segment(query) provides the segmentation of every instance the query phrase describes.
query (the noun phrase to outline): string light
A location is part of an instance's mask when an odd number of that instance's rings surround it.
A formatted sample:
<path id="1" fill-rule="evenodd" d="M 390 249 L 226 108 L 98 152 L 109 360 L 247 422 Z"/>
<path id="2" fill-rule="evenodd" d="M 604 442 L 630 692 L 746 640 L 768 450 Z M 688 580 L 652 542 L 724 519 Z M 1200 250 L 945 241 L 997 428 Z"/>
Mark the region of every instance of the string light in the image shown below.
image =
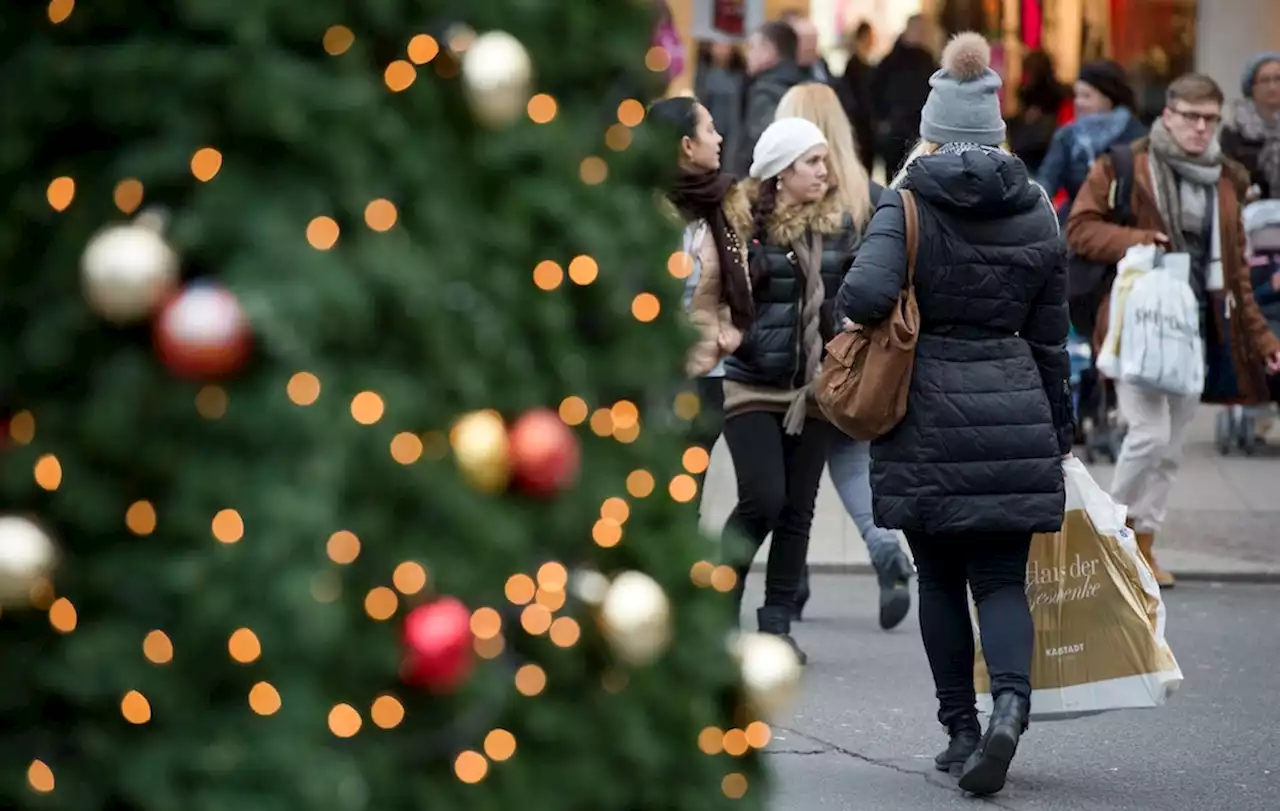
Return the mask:
<path id="1" fill-rule="evenodd" d="M 417 594 L 425 588 L 428 577 L 426 569 L 419 563 L 411 561 L 406 561 L 398 565 L 393 574 L 393 583 L 397 590 L 406 595 Z"/>
<path id="2" fill-rule="evenodd" d="M 621 525 L 627 521 L 630 515 L 630 508 L 626 500 L 615 496 L 607 499 L 602 503 L 600 513 L 602 518 L 607 518 Z"/>
<path id="3" fill-rule="evenodd" d="M 56 25 L 66 21 L 72 13 L 75 4 L 74 0 L 50 0 L 47 11 L 50 22 Z"/>
<path id="4" fill-rule="evenodd" d="M 715 567 L 710 561 L 704 560 L 696 561 L 691 567 L 690 572 L 690 578 L 693 584 L 700 588 L 706 588 L 711 586 L 711 578 Z"/>
<path id="5" fill-rule="evenodd" d="M 680 503 L 687 503 L 692 501 L 697 494 L 697 485 L 696 481 L 693 477 L 686 474 L 680 474 L 672 478 L 669 487 L 669 493 L 672 499 Z"/>
<path id="6" fill-rule="evenodd" d="M 219 419 L 225 415 L 228 407 L 228 395 L 222 387 L 215 385 L 205 385 L 198 391 L 195 400 L 196 412 L 203 418 L 213 420 Z"/>
<path id="7" fill-rule="evenodd" d="M 411 432 L 401 432 L 392 439 L 390 445 L 390 454 L 397 463 L 404 465 L 409 465 L 415 463 L 423 456 L 424 446 L 421 439 L 415 434 Z"/>
<path id="8" fill-rule="evenodd" d="M 540 636 L 547 633 L 551 626 L 553 620 L 551 611 L 544 606 L 537 603 L 533 603 L 526 606 L 521 613 L 521 625 L 525 632 L 533 636 Z"/>
<path id="9" fill-rule="evenodd" d="M 604 160 L 596 156 L 588 156 L 581 161 L 579 169 L 579 177 L 585 185 L 599 185 L 607 179 L 608 173 L 608 167 Z"/>
<path id="10" fill-rule="evenodd" d="M 162 665 L 170 663 L 174 655 L 174 649 L 171 640 L 163 631 L 153 630 L 146 635 L 143 642 L 143 652 L 146 659 L 153 664 Z"/>
<path id="11" fill-rule="evenodd" d="M 478 656 L 484 659 L 489 660 L 495 659 L 502 653 L 505 648 L 505 639 L 501 635 L 488 639 L 473 639 L 473 649 Z"/>
<path id="12" fill-rule="evenodd" d="M 53 771 L 46 763 L 38 759 L 32 761 L 27 770 L 27 781 L 31 789 L 39 793 L 49 793 L 54 790 L 56 783 Z"/>
<path id="13" fill-rule="evenodd" d="M 240 515 L 235 509 L 222 509 L 214 516 L 211 526 L 213 536 L 221 543 L 230 544 L 238 542 L 244 537 L 244 524 Z"/>
<path id="14" fill-rule="evenodd" d="M 129 215 L 139 208 L 144 198 L 144 186 L 138 179 L 129 178 L 120 181 L 116 186 L 113 192 L 113 202 L 122 213 Z"/>
<path id="15" fill-rule="evenodd" d="M 366 595 L 364 606 L 367 615 L 376 621 L 384 621 L 390 619 L 395 613 L 398 607 L 399 599 L 393 590 L 384 586 L 372 588 Z"/>
<path id="16" fill-rule="evenodd" d="M 306 237 L 308 242 L 314 249 L 324 251 L 331 250 L 338 241 L 340 230 L 338 224 L 333 218 L 326 216 L 317 216 L 310 221 L 306 230 Z"/>
<path id="17" fill-rule="evenodd" d="M 590 422 L 590 427 L 593 433 L 601 437 L 608 437 L 614 432 L 614 424 L 611 410 L 606 408 L 600 408 L 593 413 Z"/>
<path id="18" fill-rule="evenodd" d="M 357 734 L 362 725 L 362 720 L 357 710 L 349 704 L 341 703 L 332 708 L 328 716 L 328 725 L 331 733 L 340 738 L 349 738 Z"/>
<path id="19" fill-rule="evenodd" d="M 607 518 L 600 518 L 593 526 L 592 535 L 593 541 L 602 548 L 611 548 L 617 546 L 622 538 L 622 529 L 619 523 Z"/>
<path id="20" fill-rule="evenodd" d="M 525 605 L 534 599 L 536 591 L 536 586 L 532 578 L 527 575 L 521 573 L 510 576 L 505 585 L 504 592 L 509 602 L 515 605 Z"/>
<path id="21" fill-rule="evenodd" d="M 470 621 L 470 628 L 472 633 L 477 639 L 484 640 L 496 638 L 501 632 L 502 623 L 500 614 L 494 609 L 489 607 L 482 607 L 473 612 Z"/>
<path id="22" fill-rule="evenodd" d="M 247 628 L 238 628 L 230 637 L 228 641 L 228 652 L 233 660 L 241 664 L 249 664 L 260 658 L 262 651 L 261 643 L 255 633 Z"/>
<path id="23" fill-rule="evenodd" d="M 494 729 L 487 734 L 484 740 L 483 747 L 486 755 L 495 762 L 503 762 L 509 759 L 514 755 L 517 746 L 515 736 L 505 729 Z"/>
<path id="24" fill-rule="evenodd" d="M 36 424 L 33 413 L 27 410 L 23 410 L 14 415 L 10 420 L 8 430 L 10 438 L 19 445 L 27 445 L 35 440 Z"/>
<path id="25" fill-rule="evenodd" d="M 544 124 L 549 123 L 556 117 L 558 105 L 554 97 L 544 93 L 540 93 L 531 97 L 527 105 L 527 114 L 532 121 L 537 124 Z"/>
<path id="26" fill-rule="evenodd" d="M 745 734 L 748 744 L 754 749 L 760 750 L 765 748 L 771 740 L 772 736 L 771 729 L 765 722 L 757 720 L 750 723 L 745 730 Z"/>
<path id="27" fill-rule="evenodd" d="M 60 633 L 67 634 L 72 632 L 76 629 L 78 622 L 77 612 L 73 605 L 67 598 L 63 597 L 54 601 L 48 610 L 48 616 L 51 626 Z"/>
<path id="28" fill-rule="evenodd" d="M 127 722 L 137 725 L 141 725 L 149 722 L 152 716 L 150 703 L 141 693 L 135 690 L 131 690 L 123 696 L 121 703 L 121 713 Z"/>
<path id="29" fill-rule="evenodd" d="M 673 410 L 680 419 L 688 421 L 693 419 L 697 416 L 701 409 L 701 403 L 697 393 L 686 391 L 676 395 L 673 405 Z"/>
<path id="30" fill-rule="evenodd" d="M 202 182 L 207 182 L 213 179 L 221 169 L 223 161 L 223 156 L 217 149 L 210 147 L 203 147 L 195 152 L 191 160 L 190 167 L 192 172 L 196 179 Z"/>
<path id="31" fill-rule="evenodd" d="M 366 426 L 375 424 L 384 416 L 385 406 L 381 397 L 373 391 L 365 391 L 357 394 L 351 401 L 350 411 L 353 418 L 359 423 Z"/>
<path id="32" fill-rule="evenodd" d="M 381 729 L 391 729 L 399 725 L 405 717 L 405 708 L 393 695 L 385 694 L 375 699 L 371 706 L 370 717 L 373 723 Z"/>
<path id="33" fill-rule="evenodd" d="M 709 726 L 702 729 L 699 733 L 697 739 L 697 744 L 700 751 L 704 754 L 712 756 L 720 754 L 723 750 L 723 744 L 724 734 L 723 730 L 713 726 Z"/>
<path id="34" fill-rule="evenodd" d="M 620 123 L 627 127 L 632 128 L 638 126 L 643 121 L 645 114 L 645 109 L 643 104 L 635 99 L 626 99 L 619 104 L 617 111 L 617 118 Z"/>
<path id="35" fill-rule="evenodd" d="M 324 49 L 329 56 L 338 56 L 348 51 L 354 43 L 355 35 L 350 29 L 342 25 L 333 25 L 326 30 L 322 42 Z"/>
<path id="36" fill-rule="evenodd" d="M 646 470 L 633 470 L 626 479 L 626 487 L 628 494 L 635 498 L 646 498 L 655 491 L 656 483 L 652 474 Z"/>
<path id="37" fill-rule="evenodd" d="M 424 33 L 416 35 L 409 41 L 407 51 L 410 61 L 417 65 L 426 64 L 433 60 L 440 52 L 439 44 L 434 37 Z"/>
<path id="38" fill-rule="evenodd" d="M 559 617 L 552 622 L 549 632 L 549 638 L 556 647 L 566 648 L 571 647 L 579 641 L 581 634 L 581 630 L 577 621 L 570 617 Z"/>
<path id="39" fill-rule="evenodd" d="M 647 51 L 644 59 L 646 68 L 653 72 L 665 72 L 671 67 L 671 56 L 665 48 L 656 44 Z"/>
<path id="40" fill-rule="evenodd" d="M 550 291 L 556 289 L 562 284 L 564 277 L 564 272 L 558 263 L 551 260 L 543 260 L 536 265 L 533 272 L 533 279 L 535 286 L 544 291 Z"/>
<path id="41" fill-rule="evenodd" d="M 723 745 L 725 753 L 735 757 L 739 757 L 746 753 L 749 748 L 745 732 L 740 729 L 731 729 L 725 733 Z"/>
<path id="42" fill-rule="evenodd" d="M 65 211 L 73 201 L 76 189 L 76 184 L 72 178 L 64 176 L 55 179 L 48 185 L 46 197 L 49 204 L 56 212 Z"/>
<path id="43" fill-rule="evenodd" d="M 645 292 L 637 295 L 633 300 L 631 310 L 633 317 L 644 324 L 654 321 L 660 313 L 660 303 L 657 297 L 651 293 Z"/>
<path id="44" fill-rule="evenodd" d="M 605 137 L 605 143 L 608 148 L 614 151 L 619 152 L 626 150 L 631 145 L 632 139 L 631 130 L 621 124 L 613 124 L 606 130 Z"/>
<path id="45" fill-rule="evenodd" d="M 577 426 L 585 422 L 589 414 L 589 406 L 581 397 L 568 396 L 560 404 L 558 411 L 560 418 L 567 426 Z"/>
<path id="46" fill-rule="evenodd" d="M 380 198 L 372 201 L 366 206 L 364 214 L 365 221 L 369 228 L 377 232 L 386 232 L 394 226 L 398 218 L 398 212 L 396 206 L 389 200 Z"/>
<path id="47" fill-rule="evenodd" d="M 694 446 L 687 449 L 682 456 L 682 463 L 686 471 L 695 475 L 702 474 L 708 469 L 710 457 L 706 449 L 698 446 Z"/>
<path id="48" fill-rule="evenodd" d="M 710 584 L 717 592 L 724 593 L 729 593 L 736 587 L 738 580 L 737 572 L 731 567 L 726 565 L 718 565 L 712 571 L 710 577 Z"/>
<path id="49" fill-rule="evenodd" d="M 296 406 L 310 406 L 316 402 L 321 392 L 321 384 L 317 376 L 309 372 L 301 371 L 291 376 L 286 387 L 286 391 L 289 398 Z"/>
<path id="50" fill-rule="evenodd" d="M 45 454 L 38 459 L 34 467 L 34 477 L 37 484 L 43 489 L 50 491 L 54 491 L 58 489 L 62 481 L 63 474 L 61 465 L 57 457 L 51 454 Z"/>
<path id="51" fill-rule="evenodd" d="M 574 256 L 569 265 L 568 272 L 570 280 L 577 285 L 585 286 L 594 282 L 598 276 L 599 269 L 597 263 L 592 257 L 584 255 Z"/>
<path id="52" fill-rule="evenodd" d="M 454 767 L 455 774 L 460 781 L 467 784 L 475 784 L 484 779 L 488 772 L 488 762 L 484 756 L 474 751 L 468 750 L 459 754 L 455 760 Z"/>
<path id="53" fill-rule="evenodd" d="M 616 403 L 610 410 L 611 419 L 615 430 L 622 428 L 629 428 L 635 426 L 638 422 L 640 416 L 638 407 L 634 403 L 624 400 Z"/>
<path id="54" fill-rule="evenodd" d="M 566 568 L 558 562 L 548 562 L 541 565 L 536 574 L 537 585 L 542 589 L 553 592 L 563 592 L 568 582 L 568 573 Z"/>
<path id="55" fill-rule="evenodd" d="M 127 528 L 136 535 L 145 536 L 152 534 L 155 530 L 157 525 L 157 516 L 153 505 L 149 501 L 142 500 L 134 502 L 126 511 L 125 520 Z"/>
<path id="56" fill-rule="evenodd" d="M 515 675 L 515 685 L 518 692 L 527 697 L 533 697 L 538 695 L 545 689 L 547 681 L 545 671 L 539 666 L 535 664 L 525 664 L 518 669 Z"/>
<path id="57" fill-rule="evenodd" d="M 739 772 L 735 772 L 726 775 L 722 780 L 721 786 L 722 792 L 727 799 L 740 799 L 746 794 L 748 787 L 748 782 L 745 775 Z"/>
<path id="58" fill-rule="evenodd" d="M 259 715 L 266 716 L 274 715 L 282 707 L 282 701 L 278 690 L 268 682 L 260 681 L 250 689 L 248 699 L 251 710 Z"/>
<path id="59" fill-rule="evenodd" d="M 413 64 L 405 60 L 395 60 L 388 65 L 384 73 L 384 81 L 387 87 L 393 92 L 401 92 L 409 88 L 416 81 L 417 71 Z"/>
<path id="60" fill-rule="evenodd" d="M 348 530 L 339 530 L 330 535 L 326 545 L 326 552 L 331 561 L 340 565 L 348 565 L 354 562 L 360 554 L 361 548 L 361 543 L 358 537 L 352 532 Z"/>

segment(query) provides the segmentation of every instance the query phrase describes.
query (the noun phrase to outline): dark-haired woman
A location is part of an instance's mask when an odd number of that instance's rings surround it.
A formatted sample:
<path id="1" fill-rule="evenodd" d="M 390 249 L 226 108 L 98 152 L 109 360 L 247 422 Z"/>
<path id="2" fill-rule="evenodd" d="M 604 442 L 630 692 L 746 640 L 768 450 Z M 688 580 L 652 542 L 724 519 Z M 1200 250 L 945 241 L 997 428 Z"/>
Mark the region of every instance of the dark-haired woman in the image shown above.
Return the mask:
<path id="1" fill-rule="evenodd" d="M 679 139 L 676 173 L 666 196 L 684 225 L 683 250 L 691 260 L 690 272 L 685 281 L 684 300 L 686 312 L 700 334 L 686 361 L 686 371 L 702 404 L 692 430 L 691 443 L 710 452 L 722 430 L 724 358 L 737 349 L 754 316 L 744 243 L 729 225 L 733 210 L 739 219 L 748 210 L 746 198 L 731 175 L 720 172 L 720 158 L 723 141 L 708 110 L 694 98 L 676 97 L 656 102 L 649 110 L 649 120 L 669 127 Z"/>
<path id="2" fill-rule="evenodd" d="M 738 502 L 725 527 L 728 541 L 735 535 L 749 542 L 739 563 L 738 606 L 752 555 L 771 533 L 772 537 L 766 574 L 764 606 L 757 612 L 759 631 L 783 636 L 805 658 L 789 634 L 805 564 L 818 487 L 835 429 L 821 417 L 810 390 L 826 344 L 837 328 L 831 304 L 859 239 L 853 215 L 843 204 L 835 174 L 830 170 L 828 141 L 818 127 L 805 118 L 783 118 L 770 125 L 756 143 L 746 191 L 753 201 L 751 215 L 735 223 L 735 229 L 750 236 L 749 256 L 756 319 L 737 352 L 725 362 L 725 435 L 737 476 Z"/>

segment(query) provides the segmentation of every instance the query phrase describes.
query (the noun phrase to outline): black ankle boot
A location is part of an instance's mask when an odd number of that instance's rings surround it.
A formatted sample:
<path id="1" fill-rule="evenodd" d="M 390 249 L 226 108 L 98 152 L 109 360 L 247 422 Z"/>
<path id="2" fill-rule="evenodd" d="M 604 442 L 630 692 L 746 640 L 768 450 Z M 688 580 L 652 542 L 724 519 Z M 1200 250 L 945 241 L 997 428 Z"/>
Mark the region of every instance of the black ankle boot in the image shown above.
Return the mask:
<path id="1" fill-rule="evenodd" d="M 949 729 L 950 741 L 947 748 L 935 756 L 935 767 L 938 771 L 949 772 L 957 777 L 968 759 L 978 747 L 982 735 L 976 714 L 953 724 Z"/>
<path id="2" fill-rule="evenodd" d="M 805 565 L 800 583 L 796 596 L 796 606 L 793 615 L 793 620 L 797 622 L 802 621 L 804 609 L 811 596 L 810 575 L 809 565 Z"/>
<path id="3" fill-rule="evenodd" d="M 996 794 L 1005 786 L 1008 769 L 1016 752 L 1021 734 L 1027 729 L 1030 703 L 1027 699 L 1012 693 L 1003 693 L 996 697 L 989 725 L 977 748 L 965 763 L 959 781 L 959 787 L 964 791 L 980 796 Z"/>
<path id="4" fill-rule="evenodd" d="M 911 603 L 909 581 L 914 574 L 914 568 L 904 552 L 899 551 L 876 573 L 880 589 L 879 606 L 879 621 L 882 629 L 890 630 L 900 625 L 909 612 Z"/>
<path id="5" fill-rule="evenodd" d="M 807 663 L 807 656 L 800 648 L 790 633 L 792 611 L 788 607 L 780 606 L 764 606 L 757 611 L 758 627 L 760 632 L 779 636 L 792 647 L 802 665 Z"/>

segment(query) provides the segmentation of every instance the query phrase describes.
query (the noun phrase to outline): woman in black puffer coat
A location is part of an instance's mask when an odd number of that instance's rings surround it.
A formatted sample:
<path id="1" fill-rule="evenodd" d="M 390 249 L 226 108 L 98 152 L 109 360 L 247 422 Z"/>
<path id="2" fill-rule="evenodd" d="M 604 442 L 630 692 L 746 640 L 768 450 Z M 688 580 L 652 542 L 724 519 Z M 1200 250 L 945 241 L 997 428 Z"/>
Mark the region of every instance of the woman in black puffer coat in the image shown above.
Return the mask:
<path id="1" fill-rule="evenodd" d="M 959 772 L 961 788 L 979 795 L 999 792 L 1030 712 L 1030 673 L 1034 632 L 1025 593 L 1025 574 L 1032 533 L 1061 528 L 1065 499 L 1061 459 L 1070 452 L 1073 431 L 1067 351 L 1066 254 L 1052 207 L 1021 161 L 1000 148 L 1005 136 L 996 95 L 1002 82 L 989 67 L 989 47 L 978 34 L 961 34 L 948 46 L 921 119 L 922 141 L 892 186 L 913 190 L 920 212 L 915 286 L 922 320 L 907 413 L 902 423 L 872 445 L 872 486 L 876 524 L 905 531 L 918 571 L 922 636 L 936 685 L 940 721 L 948 728 L 952 743 L 936 758 L 938 769 Z M 876 324 L 893 312 L 908 269 L 902 196 L 887 190 L 838 295 L 837 308 L 850 322 Z M 986 736 L 980 736 L 973 678 L 974 648 L 966 584 L 974 595 L 995 704 Z"/>
<path id="2" fill-rule="evenodd" d="M 845 209 L 828 164 L 828 144 L 820 129 L 805 118 L 783 118 L 770 125 L 756 144 L 747 193 L 752 202 L 750 219 L 733 224 L 749 241 L 749 259 L 756 318 L 735 354 L 726 359 L 724 388 L 725 436 L 733 461 L 738 487 L 738 504 L 725 525 L 728 534 L 748 541 L 739 563 L 735 606 L 740 610 L 742 589 L 754 551 L 772 534 L 765 584 L 765 605 L 757 612 L 759 631 L 784 637 L 804 661 L 805 657 L 789 634 L 805 565 L 818 488 L 834 430 L 817 409 L 809 387 L 820 365 L 825 344 L 838 329 L 833 307 L 834 297 L 860 238 L 851 213 Z"/>

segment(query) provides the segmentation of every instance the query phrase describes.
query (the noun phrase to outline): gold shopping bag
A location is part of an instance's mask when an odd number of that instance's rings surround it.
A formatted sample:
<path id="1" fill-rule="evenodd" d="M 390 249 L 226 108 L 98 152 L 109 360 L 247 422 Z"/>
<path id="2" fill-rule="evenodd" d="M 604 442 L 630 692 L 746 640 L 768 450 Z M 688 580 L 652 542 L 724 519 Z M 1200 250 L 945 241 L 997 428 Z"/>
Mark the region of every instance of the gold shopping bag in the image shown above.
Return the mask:
<path id="1" fill-rule="evenodd" d="M 1153 574 L 1138 550 L 1133 534 L 1124 524 L 1126 508 L 1115 504 L 1093 480 L 1082 462 L 1073 458 L 1063 462 L 1067 493 L 1064 526 L 1059 533 L 1038 534 L 1033 538 L 1027 569 L 1026 589 L 1035 628 L 1035 643 L 1031 674 L 1032 693 L 1031 718 L 1041 720 L 1072 718 L 1111 710 L 1155 707 L 1164 704 L 1182 682 L 1182 674 L 1165 639 L 1165 609 Z M 990 677 L 978 641 L 974 675 L 980 711 L 990 711 Z"/>

